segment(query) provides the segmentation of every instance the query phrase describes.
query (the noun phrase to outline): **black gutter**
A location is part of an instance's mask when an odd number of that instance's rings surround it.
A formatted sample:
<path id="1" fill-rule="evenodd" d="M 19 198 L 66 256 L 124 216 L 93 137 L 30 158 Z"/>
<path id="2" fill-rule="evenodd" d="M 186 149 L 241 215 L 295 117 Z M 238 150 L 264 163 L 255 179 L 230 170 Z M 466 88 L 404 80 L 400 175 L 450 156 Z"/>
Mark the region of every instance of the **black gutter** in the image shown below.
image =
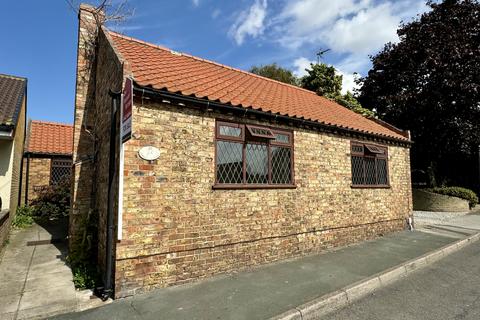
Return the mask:
<path id="1" fill-rule="evenodd" d="M 105 288 L 102 294 L 102 300 L 104 301 L 111 297 L 113 292 L 113 239 L 114 229 L 114 203 L 116 191 L 114 187 L 114 183 L 117 171 L 116 166 L 116 157 L 117 133 L 116 126 L 117 128 L 117 116 L 120 105 L 121 92 L 115 92 L 111 90 L 108 92 L 112 99 L 110 127 L 110 141 L 109 164 L 108 191 L 107 214 L 107 227 L 106 260 Z"/>
<path id="2" fill-rule="evenodd" d="M 294 124 L 298 126 L 309 126 L 317 128 L 322 131 L 346 135 L 349 136 L 353 135 L 371 139 L 373 138 L 402 144 L 408 146 L 413 143 L 409 140 L 403 140 L 391 137 L 369 133 L 362 132 L 357 130 L 339 127 L 301 118 L 291 117 L 249 108 L 240 107 L 190 96 L 173 93 L 163 90 L 156 90 L 150 87 L 143 87 L 135 84 L 133 89 L 143 97 L 145 94 L 173 100 L 195 104 L 203 105 L 207 108 L 212 107 L 219 111 L 223 110 L 229 112 L 236 112 L 239 114 L 245 115 L 250 114 L 275 120 Z"/>
<path id="3" fill-rule="evenodd" d="M 24 121 L 24 127 L 23 148 L 23 152 L 25 149 L 25 144 L 27 136 L 27 124 L 28 120 L 27 113 L 27 96 L 28 98 L 27 91 L 27 87 L 28 89 L 27 82 L 29 80 L 26 80 L 25 89 L 25 107 L 24 116 L 25 114 Z M 22 155 L 20 167 L 20 171 L 19 188 L 18 201 L 17 206 L 21 206 L 21 201 L 23 178 L 24 157 L 23 153 L 22 152 Z M 26 201 L 24 205 L 27 205 Z"/>

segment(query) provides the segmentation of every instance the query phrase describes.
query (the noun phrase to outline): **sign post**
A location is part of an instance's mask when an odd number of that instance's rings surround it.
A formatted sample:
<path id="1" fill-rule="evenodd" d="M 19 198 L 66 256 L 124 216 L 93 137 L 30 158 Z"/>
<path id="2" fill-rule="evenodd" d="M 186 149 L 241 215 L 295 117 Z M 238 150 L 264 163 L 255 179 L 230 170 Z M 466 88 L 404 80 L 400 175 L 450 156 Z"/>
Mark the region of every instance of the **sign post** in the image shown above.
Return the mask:
<path id="1" fill-rule="evenodd" d="M 119 182 L 118 205 L 118 222 L 117 239 L 122 241 L 123 215 L 123 197 L 124 163 L 124 146 L 123 144 L 131 138 L 132 128 L 132 119 L 133 97 L 133 83 L 130 78 L 126 78 L 123 92 L 121 101 L 120 120 L 121 118 L 120 133 L 120 142 L 119 175 Z"/>

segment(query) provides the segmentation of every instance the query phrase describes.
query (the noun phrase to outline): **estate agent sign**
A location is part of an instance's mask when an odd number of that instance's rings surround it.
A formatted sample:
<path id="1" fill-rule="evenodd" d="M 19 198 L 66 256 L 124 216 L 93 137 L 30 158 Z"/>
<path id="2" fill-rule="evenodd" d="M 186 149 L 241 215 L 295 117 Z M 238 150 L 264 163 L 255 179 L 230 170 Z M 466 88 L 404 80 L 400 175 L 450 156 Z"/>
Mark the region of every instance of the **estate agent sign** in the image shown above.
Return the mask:
<path id="1" fill-rule="evenodd" d="M 123 92 L 122 116 L 121 130 L 122 134 L 122 141 L 123 143 L 127 141 L 131 138 L 132 122 L 132 116 L 133 94 L 133 84 L 131 78 L 126 78 L 125 85 Z"/>

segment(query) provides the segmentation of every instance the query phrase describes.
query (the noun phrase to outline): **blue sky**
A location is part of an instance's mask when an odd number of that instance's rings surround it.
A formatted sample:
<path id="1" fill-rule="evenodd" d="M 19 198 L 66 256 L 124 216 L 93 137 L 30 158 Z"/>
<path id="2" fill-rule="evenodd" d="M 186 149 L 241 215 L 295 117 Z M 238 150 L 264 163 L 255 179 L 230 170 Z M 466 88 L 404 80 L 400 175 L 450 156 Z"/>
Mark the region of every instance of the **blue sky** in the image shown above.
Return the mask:
<path id="1" fill-rule="evenodd" d="M 248 69 L 252 66 L 275 62 L 294 71 L 301 76 L 319 49 L 332 49 L 324 57 L 323 61 L 334 65 L 344 75 L 344 89 L 352 88 L 355 71 L 364 76 L 370 67 L 368 55 L 377 52 L 387 41 L 397 41 L 396 30 L 401 20 L 407 21 L 428 9 L 423 0 L 214 0 L 129 0 L 128 5 L 135 12 L 125 23 L 109 25 L 112 29 L 143 40 L 242 69 Z M 77 17 L 65 0 L 45 1 L 17 0 L 4 3 L 0 12 L 0 73 L 28 77 L 28 118 L 73 123 L 77 29 Z M 114 4 L 122 1 L 113 0 Z"/>

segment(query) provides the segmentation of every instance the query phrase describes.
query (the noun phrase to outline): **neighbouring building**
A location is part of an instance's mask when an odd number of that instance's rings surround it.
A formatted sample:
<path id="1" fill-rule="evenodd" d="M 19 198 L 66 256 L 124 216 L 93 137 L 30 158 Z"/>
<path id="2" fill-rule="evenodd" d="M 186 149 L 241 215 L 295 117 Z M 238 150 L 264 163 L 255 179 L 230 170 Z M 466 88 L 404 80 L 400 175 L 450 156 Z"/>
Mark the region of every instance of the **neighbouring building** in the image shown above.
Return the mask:
<path id="1" fill-rule="evenodd" d="M 411 144 L 409 134 L 383 122 L 366 118 L 312 92 L 220 64 L 181 53 L 112 32 L 97 24 L 101 19 L 91 7 L 82 4 L 80 11 L 74 132 L 72 210 L 70 220 L 70 249 L 76 251 L 84 233 L 83 227 L 96 217 L 98 263 L 108 287 L 112 282 L 115 297 L 122 297 L 160 287 L 183 283 L 218 274 L 321 251 L 405 229 L 412 210 L 409 149 Z M 133 80 L 132 136 L 123 146 L 123 162 L 119 136 L 120 124 L 118 92 L 122 91 L 127 78 Z"/>
<path id="2" fill-rule="evenodd" d="M 22 200 L 23 203 L 29 203 L 37 197 L 37 193 L 49 186 L 58 183 L 64 179 L 70 179 L 72 164 L 73 136 L 73 125 L 51 122 L 33 120 L 29 122 L 24 155 L 23 173 Z"/>
<path id="3" fill-rule="evenodd" d="M 27 94 L 27 79 L 15 76 L 0 74 L 0 247 L 2 246 L 9 232 L 12 219 L 15 213 L 20 200 L 21 173 L 22 157 L 25 139 Z"/>

